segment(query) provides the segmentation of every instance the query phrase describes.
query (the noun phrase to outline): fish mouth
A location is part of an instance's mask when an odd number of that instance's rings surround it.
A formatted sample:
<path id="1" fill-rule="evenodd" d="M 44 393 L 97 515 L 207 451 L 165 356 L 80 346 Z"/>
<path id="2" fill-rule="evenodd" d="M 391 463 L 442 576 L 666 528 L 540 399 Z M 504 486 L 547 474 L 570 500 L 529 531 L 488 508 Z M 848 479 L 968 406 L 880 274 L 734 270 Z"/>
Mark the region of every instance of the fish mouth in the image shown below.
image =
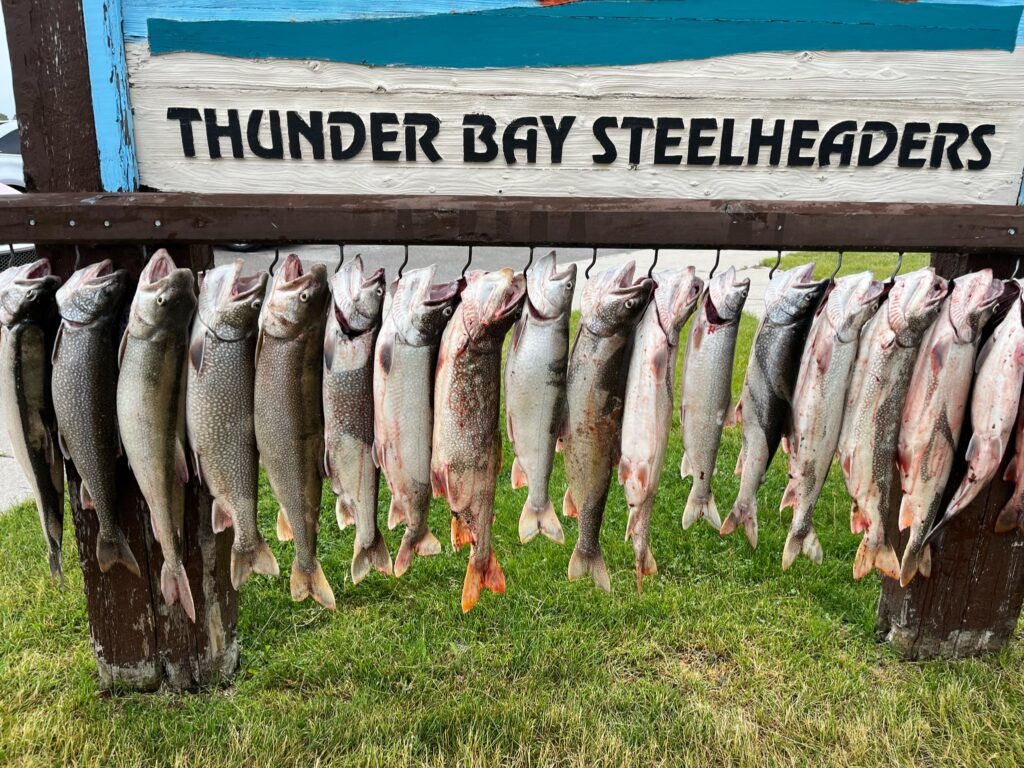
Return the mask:
<path id="1" fill-rule="evenodd" d="M 618 288 L 611 292 L 611 295 L 625 299 L 636 298 L 640 298 L 646 294 L 649 297 L 654 291 L 656 287 L 655 281 L 647 276 L 642 277 L 624 286 Z"/>
<path id="2" fill-rule="evenodd" d="M 240 275 L 240 266 L 231 284 L 231 289 L 229 294 L 229 298 L 241 300 L 247 300 L 254 297 L 259 291 L 263 289 L 265 282 L 263 275 L 259 273 L 248 275 Z"/>
<path id="3" fill-rule="evenodd" d="M 526 298 L 527 292 L 526 280 L 523 274 L 516 274 L 512 278 L 504 300 L 496 313 L 496 319 L 502 320 L 513 314 L 520 313 Z"/>
<path id="4" fill-rule="evenodd" d="M 949 293 L 949 282 L 942 278 L 937 276 L 932 279 L 932 285 L 930 289 L 934 294 L 926 299 L 925 305 L 929 307 L 945 300 Z"/>
<path id="5" fill-rule="evenodd" d="M 983 310 L 989 309 L 997 304 L 1003 296 L 1005 291 L 1003 281 L 999 280 L 993 280 L 990 284 L 986 293 L 979 307 Z"/>
<path id="6" fill-rule="evenodd" d="M 364 278 L 362 285 L 363 288 L 370 288 L 377 284 L 383 287 L 385 280 L 385 273 L 383 268 L 378 268 L 368 277 Z"/>
<path id="7" fill-rule="evenodd" d="M 434 307 L 448 303 L 458 296 L 464 286 L 461 280 L 456 280 L 448 283 L 430 284 L 426 297 L 422 303 L 428 307 Z"/>
<path id="8" fill-rule="evenodd" d="M 176 268 L 176 264 L 166 249 L 160 249 L 153 255 L 140 275 L 139 282 L 141 286 L 152 286 L 167 278 Z"/>
<path id="9" fill-rule="evenodd" d="M 63 295 L 67 296 L 83 285 L 89 285 L 100 287 L 114 281 L 113 263 L 109 258 L 82 268 L 73 273 L 61 288 Z"/>
<path id="10" fill-rule="evenodd" d="M 799 267 L 795 268 L 792 274 L 794 281 L 794 287 L 798 289 L 810 289 L 818 286 L 820 282 L 815 280 L 813 276 L 816 265 L 813 261 Z"/>
<path id="11" fill-rule="evenodd" d="M 295 284 L 302 278 L 307 277 L 302 265 L 301 259 L 296 253 L 291 253 L 286 258 L 279 273 L 279 287 L 285 289 L 297 287 Z"/>
<path id="12" fill-rule="evenodd" d="M 52 274 L 52 267 L 48 258 L 43 258 L 34 262 L 26 268 L 24 272 L 17 278 L 19 282 L 25 282 L 42 279 L 48 277 Z"/>

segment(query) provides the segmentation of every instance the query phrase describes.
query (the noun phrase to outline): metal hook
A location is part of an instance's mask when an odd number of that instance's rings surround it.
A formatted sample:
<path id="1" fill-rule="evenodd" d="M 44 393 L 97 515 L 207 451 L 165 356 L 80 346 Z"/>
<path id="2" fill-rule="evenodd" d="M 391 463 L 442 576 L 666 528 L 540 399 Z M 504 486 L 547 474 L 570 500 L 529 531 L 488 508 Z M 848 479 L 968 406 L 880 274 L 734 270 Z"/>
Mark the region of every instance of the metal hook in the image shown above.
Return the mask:
<path id="1" fill-rule="evenodd" d="M 275 268 L 280 256 L 280 248 L 275 246 L 275 255 L 273 260 L 271 264 L 268 269 L 269 275 L 274 276 L 274 268 Z"/>
<path id="2" fill-rule="evenodd" d="M 14 261 L 16 257 L 12 242 L 7 244 L 9 255 L 8 263 L 5 268 L 9 268 L 14 266 Z"/>
<path id="3" fill-rule="evenodd" d="M 709 275 L 709 281 L 713 278 L 719 266 L 721 253 L 721 249 L 716 249 L 716 256 L 714 264 L 711 269 Z"/>
<path id="4" fill-rule="evenodd" d="M 407 265 L 409 261 L 409 246 L 405 244 L 404 249 L 404 259 L 398 270 L 397 275 L 398 279 L 402 278 L 404 270 Z"/>
<path id="5" fill-rule="evenodd" d="M 829 278 L 829 282 L 832 283 L 834 282 L 836 277 L 841 269 L 844 255 L 844 251 L 840 250 L 838 253 L 837 263 L 835 269 Z"/>
<path id="6" fill-rule="evenodd" d="M 904 256 L 904 252 L 899 250 L 897 264 L 892 274 L 889 276 L 888 281 L 893 281 L 900 271 L 901 270 Z M 1018 264 L 1019 266 L 1019 259 Z"/>
<path id="7" fill-rule="evenodd" d="M 344 263 L 345 257 L 345 246 L 342 242 L 338 244 L 340 255 L 338 264 L 334 272 L 334 275 L 338 273 Z"/>
<path id="8" fill-rule="evenodd" d="M 79 270 L 80 264 L 81 259 L 80 248 L 78 244 L 74 245 L 75 256 L 75 260 L 73 270 L 73 272 L 77 272 Z M 12 255 L 13 257 L 13 247 L 9 245 Z"/>
<path id="9" fill-rule="evenodd" d="M 149 256 L 148 251 L 148 247 L 144 244 L 140 245 L 142 256 L 144 262 L 148 261 Z"/>
<path id="10" fill-rule="evenodd" d="M 771 280 L 778 269 L 781 263 L 782 255 L 782 251 L 780 248 L 777 252 L 777 258 L 775 263 L 772 267 L 769 273 L 769 280 Z"/>
<path id="11" fill-rule="evenodd" d="M 531 246 L 529 253 L 529 259 L 526 265 L 523 270 L 524 275 L 531 267 L 534 259 L 534 254 L 535 246 Z"/>
<path id="12" fill-rule="evenodd" d="M 585 271 L 585 278 L 589 280 L 590 278 L 590 273 L 592 269 L 595 265 L 597 260 L 597 248 L 594 246 L 592 259 L 590 263 Z"/>
<path id="13" fill-rule="evenodd" d="M 473 258 L 473 251 L 474 245 L 469 245 L 468 259 L 461 272 L 460 278 L 465 278 L 466 273 L 472 264 Z"/>
<path id="14" fill-rule="evenodd" d="M 648 279 L 653 279 L 653 274 L 654 270 L 658 263 L 659 258 L 660 248 L 654 248 L 654 258 L 649 270 L 648 275 Z"/>

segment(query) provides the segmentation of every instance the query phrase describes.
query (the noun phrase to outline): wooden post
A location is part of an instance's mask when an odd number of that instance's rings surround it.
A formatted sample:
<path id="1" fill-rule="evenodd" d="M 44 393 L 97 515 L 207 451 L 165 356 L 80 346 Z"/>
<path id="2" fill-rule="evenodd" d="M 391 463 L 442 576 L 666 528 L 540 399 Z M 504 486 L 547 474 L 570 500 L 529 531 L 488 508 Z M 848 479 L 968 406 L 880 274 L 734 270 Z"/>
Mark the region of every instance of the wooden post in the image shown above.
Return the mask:
<path id="1" fill-rule="evenodd" d="M 1013 633 L 1024 602 L 1024 536 L 1018 533 L 994 534 L 994 521 L 1011 493 L 1013 485 L 1002 480 L 1003 471 L 1014 453 L 1013 439 L 994 482 L 937 534 L 932 543 L 932 577 L 917 577 L 904 589 L 896 581 L 883 577 L 877 624 L 878 634 L 908 659 L 955 658 L 994 652 L 1003 647 Z M 994 257 L 934 254 L 932 262 L 940 276 L 950 278 L 990 266 L 998 277 L 1010 277 L 1015 259 L 1005 256 Z M 963 454 L 972 429 L 968 419 L 961 437 L 959 455 L 948 484 L 943 509 L 962 478 L 966 467 Z M 898 498 L 886 530 L 901 554 L 910 532 L 900 534 L 897 527 Z"/>
<path id="2" fill-rule="evenodd" d="M 238 661 L 237 622 L 238 601 L 229 579 L 231 533 L 212 533 L 209 497 L 193 479 L 186 495 L 184 554 L 197 612 L 197 623 L 192 626 L 179 606 L 165 607 L 159 590 L 160 548 L 153 540 L 148 509 L 123 458 L 118 465 L 118 520 L 144 573 L 140 580 L 120 567 L 102 575 L 94 558 L 98 526 L 95 514 L 80 507 L 79 478 L 71 461 L 66 464 L 74 530 L 83 577 L 92 644 L 102 688 L 155 689 L 163 683 L 179 690 L 210 684 L 236 671 Z M 30 192 L 93 192 L 102 190 L 81 0 L 2 0 L 8 37 L 27 186 Z M 138 245 L 82 249 L 82 264 L 109 256 L 136 280 L 144 262 Z M 75 252 L 69 247 L 39 247 L 40 254 L 50 258 L 56 272 L 66 279 L 74 267 Z M 208 245 L 175 249 L 177 263 L 199 269 L 211 261 Z M 21 241 L 32 239 L 27 231 Z"/>

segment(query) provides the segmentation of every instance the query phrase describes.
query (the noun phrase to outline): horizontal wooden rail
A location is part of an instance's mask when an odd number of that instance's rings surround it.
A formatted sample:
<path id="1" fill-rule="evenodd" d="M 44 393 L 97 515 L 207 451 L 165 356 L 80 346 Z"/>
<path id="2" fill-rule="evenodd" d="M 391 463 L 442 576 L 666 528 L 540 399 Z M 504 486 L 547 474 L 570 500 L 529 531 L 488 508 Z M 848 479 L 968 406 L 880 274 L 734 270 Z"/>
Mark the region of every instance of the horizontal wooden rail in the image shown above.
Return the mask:
<path id="1" fill-rule="evenodd" d="M 1024 208 L 1011 206 L 642 199 L 511 197 L 393 196 L 148 193 L 122 194 L 38 194 L 0 198 L 0 241 L 57 244 L 256 242 L 260 243 L 334 243 L 526 245 L 681 248 L 907 250 L 1010 254 L 1024 253 Z"/>

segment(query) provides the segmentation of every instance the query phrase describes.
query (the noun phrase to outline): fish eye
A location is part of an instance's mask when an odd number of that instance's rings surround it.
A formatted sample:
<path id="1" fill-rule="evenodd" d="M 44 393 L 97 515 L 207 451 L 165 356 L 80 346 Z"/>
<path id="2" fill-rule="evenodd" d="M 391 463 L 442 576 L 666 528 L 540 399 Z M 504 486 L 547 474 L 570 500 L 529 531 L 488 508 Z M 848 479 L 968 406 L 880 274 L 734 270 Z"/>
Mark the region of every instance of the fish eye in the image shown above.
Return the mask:
<path id="1" fill-rule="evenodd" d="M 377 287 L 377 288 L 375 292 L 378 297 L 383 296 L 385 292 L 384 288 L 381 286 Z"/>
<path id="2" fill-rule="evenodd" d="M 309 298 L 309 294 L 308 291 L 302 291 L 299 296 L 299 300 L 302 302 L 307 302 Z"/>
<path id="3" fill-rule="evenodd" d="M 566 292 L 570 292 L 574 289 L 574 285 L 572 280 L 566 282 L 565 286 L 565 290 Z"/>
<path id="4" fill-rule="evenodd" d="M 164 295 L 162 294 L 161 294 L 156 297 L 156 302 L 158 306 L 162 306 L 166 303 L 166 299 Z"/>
<path id="5" fill-rule="evenodd" d="M 443 309 L 442 313 L 445 317 L 449 317 L 453 314 L 453 310 L 454 311 L 452 306 L 447 306 Z"/>
<path id="6" fill-rule="evenodd" d="M 35 289 L 32 289 L 27 292 L 26 297 L 27 301 L 32 301 L 36 298 L 37 292 Z"/>
<path id="7" fill-rule="evenodd" d="M 625 306 L 628 309 L 632 309 L 637 304 L 637 300 L 634 298 L 626 299 Z"/>
<path id="8" fill-rule="evenodd" d="M 251 307 L 256 310 L 260 309 L 262 305 L 262 301 L 259 299 L 254 299 L 251 304 Z"/>

